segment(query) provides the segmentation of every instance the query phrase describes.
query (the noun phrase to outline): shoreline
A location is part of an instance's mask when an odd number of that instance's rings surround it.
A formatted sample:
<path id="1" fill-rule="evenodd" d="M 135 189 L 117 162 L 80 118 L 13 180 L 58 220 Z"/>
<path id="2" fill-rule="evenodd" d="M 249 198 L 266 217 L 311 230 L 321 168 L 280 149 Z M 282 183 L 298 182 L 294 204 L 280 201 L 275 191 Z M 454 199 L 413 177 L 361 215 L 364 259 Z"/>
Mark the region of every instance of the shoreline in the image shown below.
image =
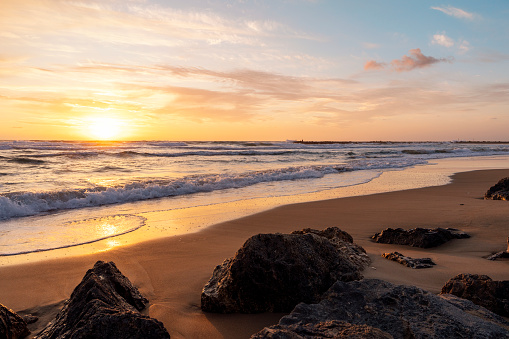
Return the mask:
<path id="1" fill-rule="evenodd" d="M 459 273 L 485 274 L 496 280 L 509 280 L 509 261 L 488 261 L 482 257 L 506 249 L 507 228 L 506 221 L 509 210 L 509 202 L 482 200 L 483 193 L 501 178 L 509 176 L 509 169 L 462 172 L 454 175 L 452 182 L 446 185 L 308 202 L 301 202 L 277 207 L 254 214 L 223 222 L 194 233 L 141 242 L 132 245 L 116 247 L 102 252 L 0 267 L 0 302 L 13 310 L 39 314 L 41 319 L 31 328 L 34 334 L 45 325 L 43 320 L 49 320 L 97 260 L 113 261 L 150 302 L 147 314 L 163 322 L 173 338 L 226 338 L 247 337 L 264 327 L 277 323 L 282 314 L 261 314 L 255 315 L 235 314 L 227 315 L 202 313 L 199 307 L 201 290 L 210 277 L 215 266 L 234 254 L 251 235 L 260 233 L 289 232 L 308 227 L 320 229 L 336 226 L 351 234 L 355 242 L 366 249 L 373 263 L 364 272 L 365 278 L 378 278 L 399 284 L 411 284 L 437 293 L 446 281 Z M 437 248 L 425 249 L 374 243 L 370 239 L 373 234 L 389 227 L 451 227 L 458 228 L 472 235 L 470 239 L 454 240 Z M 381 253 L 397 250 L 410 257 L 431 257 L 438 266 L 423 270 L 414 270 L 382 258 Z"/>
<path id="2" fill-rule="evenodd" d="M 139 243 L 167 237 L 172 237 L 199 232 L 216 224 L 244 217 L 289 204 L 308 202 L 375 194 L 412 189 L 445 185 L 451 181 L 450 177 L 456 173 L 481 169 L 509 168 L 509 156 L 484 156 L 482 157 L 466 157 L 438 159 L 425 164 L 397 170 L 384 171 L 373 179 L 365 183 L 300 194 L 272 196 L 223 202 L 217 200 L 195 206 L 175 207 L 173 199 L 167 198 L 89 208 L 81 210 L 73 210 L 48 216 L 51 219 L 35 217 L 38 223 L 55 222 L 70 213 L 76 218 L 87 218 L 89 212 L 96 218 L 110 217 L 122 214 L 143 218 L 145 225 L 131 232 L 114 236 L 107 236 L 77 245 L 66 245 L 59 248 L 47 249 L 20 254 L 0 256 L 0 267 L 74 256 L 79 256 L 108 251 L 123 246 L 129 246 Z"/>

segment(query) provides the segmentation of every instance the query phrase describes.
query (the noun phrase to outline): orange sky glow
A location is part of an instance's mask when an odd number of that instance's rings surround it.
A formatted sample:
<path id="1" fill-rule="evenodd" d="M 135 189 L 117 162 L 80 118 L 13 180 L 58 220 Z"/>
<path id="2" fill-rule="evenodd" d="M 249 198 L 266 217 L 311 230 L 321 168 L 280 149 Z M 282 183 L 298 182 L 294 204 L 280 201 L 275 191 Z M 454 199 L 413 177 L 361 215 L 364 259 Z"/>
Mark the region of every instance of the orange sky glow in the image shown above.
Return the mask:
<path id="1" fill-rule="evenodd" d="M 214 1 L 96 0 L 71 1 L 65 0 L 2 0 L 0 8 L 0 139 L 105 140 L 284 140 L 288 139 L 369 141 L 374 140 L 412 141 L 457 140 L 508 140 L 509 112 L 509 29 L 506 18 L 509 13 L 509 2 L 491 1 L 489 9 L 474 1 L 451 1 L 445 5 L 424 1 L 396 1 L 385 4 L 378 1 Z"/>

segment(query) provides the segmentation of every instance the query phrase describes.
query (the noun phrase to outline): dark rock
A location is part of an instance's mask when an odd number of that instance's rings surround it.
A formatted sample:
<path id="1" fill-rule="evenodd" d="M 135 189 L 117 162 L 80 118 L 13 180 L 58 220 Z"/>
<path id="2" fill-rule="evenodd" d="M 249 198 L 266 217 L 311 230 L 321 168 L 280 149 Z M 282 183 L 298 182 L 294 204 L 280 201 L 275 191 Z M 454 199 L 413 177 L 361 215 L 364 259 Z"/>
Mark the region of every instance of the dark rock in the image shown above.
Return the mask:
<path id="1" fill-rule="evenodd" d="M 467 300 L 451 295 L 442 295 L 438 296 L 413 286 L 396 285 L 376 279 L 366 279 L 359 281 L 344 282 L 338 281 L 325 293 L 322 300 L 317 304 L 298 304 L 289 315 L 282 318 L 278 324 L 262 331 L 270 333 L 279 330 L 303 333 L 300 329 L 313 328 L 322 324 L 334 321 L 341 321 L 356 325 L 365 325 L 389 334 L 397 339 L 410 338 L 472 338 L 476 339 L 499 338 L 509 338 L 509 323 L 501 317 Z M 271 338 L 299 338 L 296 336 L 275 336 Z M 264 338 L 257 333 L 254 338 Z M 306 338 L 313 337 L 302 334 Z"/>
<path id="2" fill-rule="evenodd" d="M 57 316 L 36 338 L 152 338 L 171 338 L 161 322 L 140 313 L 148 302 L 131 283 L 117 268 L 113 262 L 106 263 L 99 260 L 92 269 L 88 270 L 83 279 L 73 292 L 71 296 Z"/>
<path id="3" fill-rule="evenodd" d="M 492 255 L 487 258 L 489 260 L 495 260 L 501 258 L 509 258 L 509 236 L 507 239 L 507 250 L 496 253 Z"/>
<path id="4" fill-rule="evenodd" d="M 509 177 L 501 179 L 497 184 L 496 184 L 489 189 L 484 195 L 484 199 L 489 200 L 509 200 Z"/>
<path id="5" fill-rule="evenodd" d="M 509 317 L 509 281 L 494 281 L 489 277 L 485 275 L 469 274 L 459 274 L 447 282 L 443 287 L 441 293 L 446 293 L 455 295 L 461 298 L 467 299 L 478 305 L 485 307 L 493 312 L 506 317 Z"/>
<path id="6" fill-rule="evenodd" d="M 0 305 L 0 339 L 14 339 L 23 338 L 30 334 L 30 332 L 27 327 L 27 323 L 16 313 L 10 309 L 1 304 Z"/>
<path id="7" fill-rule="evenodd" d="M 305 234 L 310 233 L 327 238 L 340 252 L 347 256 L 350 261 L 359 266 L 368 266 L 371 262 L 371 261 L 365 250 L 360 246 L 354 243 L 351 235 L 337 227 L 330 227 L 322 231 L 309 228 L 304 229 L 299 231 L 292 232 L 292 234 Z"/>
<path id="8" fill-rule="evenodd" d="M 375 242 L 380 243 L 405 245 L 409 245 L 415 247 L 426 248 L 435 247 L 443 244 L 452 239 L 458 239 L 469 238 L 470 236 L 464 232 L 453 228 L 437 228 L 433 229 L 417 228 L 406 230 L 399 228 L 396 229 L 388 228 L 374 235 L 372 238 Z"/>
<path id="9" fill-rule="evenodd" d="M 382 258 L 383 257 L 390 260 L 395 261 L 405 266 L 413 268 L 413 269 L 430 268 L 436 265 L 431 258 L 411 258 L 404 255 L 398 252 L 392 252 L 390 253 L 386 253 L 382 254 Z"/>
<path id="10" fill-rule="evenodd" d="M 28 324 L 32 324 L 38 321 L 40 319 L 36 316 L 31 314 L 26 314 L 22 316 L 23 320 Z"/>
<path id="11" fill-rule="evenodd" d="M 299 302 L 316 302 L 322 294 L 337 280 L 349 281 L 363 278 L 361 272 L 365 266 L 356 264 L 350 259 L 351 253 L 345 254 L 339 251 L 327 238 L 310 233 L 305 234 L 259 234 L 248 239 L 235 255 L 216 267 L 211 278 L 202 291 L 201 300 L 202 311 L 224 313 L 240 312 L 244 313 L 273 312 L 289 312 Z"/>
<path id="12" fill-rule="evenodd" d="M 266 328 L 250 337 L 253 339 L 260 339 L 264 338 L 277 339 L 292 339 L 315 338 L 328 338 L 363 339 L 392 339 L 393 336 L 376 328 L 365 325 L 356 325 L 341 321 L 332 320 L 318 323 L 316 324 L 304 324 L 298 323 L 282 328 L 272 327 Z"/>

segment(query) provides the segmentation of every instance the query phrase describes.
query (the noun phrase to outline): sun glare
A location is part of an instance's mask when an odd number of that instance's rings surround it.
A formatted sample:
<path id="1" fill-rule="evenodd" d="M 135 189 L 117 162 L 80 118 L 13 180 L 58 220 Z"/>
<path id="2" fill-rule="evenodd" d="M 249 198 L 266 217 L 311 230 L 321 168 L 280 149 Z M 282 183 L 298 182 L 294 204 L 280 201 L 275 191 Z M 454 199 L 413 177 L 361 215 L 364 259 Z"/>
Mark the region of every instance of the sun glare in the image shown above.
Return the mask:
<path id="1" fill-rule="evenodd" d="M 88 126 L 89 132 L 94 139 L 103 140 L 112 140 L 121 136 L 122 128 L 122 122 L 117 119 L 105 117 L 96 117 L 91 120 Z"/>

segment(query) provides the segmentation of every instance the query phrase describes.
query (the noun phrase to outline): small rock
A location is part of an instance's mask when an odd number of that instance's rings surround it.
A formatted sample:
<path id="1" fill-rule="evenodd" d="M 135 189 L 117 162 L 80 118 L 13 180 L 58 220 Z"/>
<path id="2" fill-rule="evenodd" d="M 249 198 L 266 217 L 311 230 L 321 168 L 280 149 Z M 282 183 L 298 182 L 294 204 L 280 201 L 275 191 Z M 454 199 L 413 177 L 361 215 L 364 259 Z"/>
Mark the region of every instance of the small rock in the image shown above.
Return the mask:
<path id="1" fill-rule="evenodd" d="M 467 299 L 478 305 L 485 307 L 493 312 L 506 317 L 509 317 L 509 281 L 494 281 L 489 277 L 485 275 L 469 274 L 459 274 L 447 282 L 443 287 L 441 293 L 444 294 L 446 293 L 455 295 L 461 298 Z"/>
<path id="2" fill-rule="evenodd" d="M 26 314 L 21 317 L 25 320 L 25 322 L 28 324 L 32 324 L 38 321 L 39 318 L 37 316 L 30 314 Z"/>
<path id="3" fill-rule="evenodd" d="M 202 291 L 201 300 L 202 311 L 222 313 L 228 313 L 289 312 L 299 302 L 315 302 L 336 280 L 349 281 L 363 278 L 361 272 L 365 268 L 365 264 L 359 264 L 364 259 L 352 260 L 353 254 L 349 251 L 342 252 L 328 238 L 311 233 L 300 234 L 259 234 L 249 238 L 233 257 L 226 260 L 216 267 L 211 278 Z"/>
<path id="4" fill-rule="evenodd" d="M 509 200 L 509 177 L 507 177 L 500 180 L 485 193 L 484 198 L 484 199 L 489 200 Z"/>
<path id="5" fill-rule="evenodd" d="M 75 288 L 69 299 L 53 321 L 35 337 L 40 339 L 75 338 L 122 339 L 171 338 L 161 322 L 140 313 L 145 307 L 148 302 L 131 283 L 117 268 L 113 262 L 106 263 L 99 260 L 92 269 L 88 270 L 80 284 Z"/>
<path id="6" fill-rule="evenodd" d="M 14 339 L 23 338 L 30 334 L 30 332 L 27 327 L 27 323 L 16 313 L 10 309 L 1 304 L 0 305 L 0 338 L 10 339 Z"/>
<path id="7" fill-rule="evenodd" d="M 435 247 L 443 244 L 452 239 L 458 239 L 469 238 L 470 236 L 466 233 L 457 229 L 451 228 L 436 228 L 432 229 L 422 228 L 417 228 L 406 230 L 399 228 L 396 229 L 388 228 L 374 235 L 372 238 L 375 242 L 380 243 L 405 245 L 409 245 L 414 247 L 427 248 Z"/>
<path id="8" fill-rule="evenodd" d="M 487 258 L 489 260 L 495 260 L 499 258 L 509 258 L 509 236 L 507 239 L 507 250 L 496 253 L 492 255 Z"/>
<path id="9" fill-rule="evenodd" d="M 411 258 L 404 255 L 398 252 L 391 252 L 382 254 L 382 258 L 383 257 L 390 260 L 395 261 L 405 266 L 413 268 L 413 269 L 430 268 L 436 265 L 431 258 Z"/>

